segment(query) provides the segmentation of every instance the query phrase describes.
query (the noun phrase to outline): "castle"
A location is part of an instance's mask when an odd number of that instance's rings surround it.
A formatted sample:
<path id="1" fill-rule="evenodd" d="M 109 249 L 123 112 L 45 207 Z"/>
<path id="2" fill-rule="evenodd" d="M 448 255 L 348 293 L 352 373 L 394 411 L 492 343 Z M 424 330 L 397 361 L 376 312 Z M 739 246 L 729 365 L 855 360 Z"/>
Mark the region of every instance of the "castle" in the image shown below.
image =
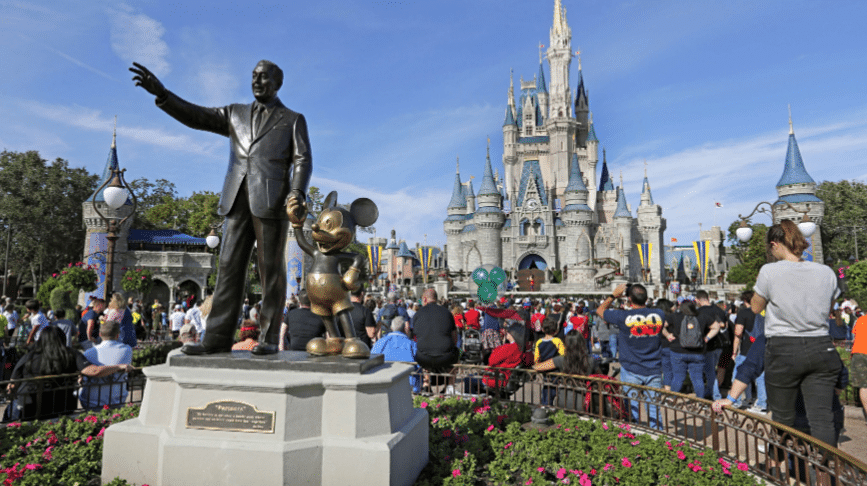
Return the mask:
<path id="1" fill-rule="evenodd" d="M 528 269 L 561 270 L 565 276 L 564 283 L 572 290 L 594 291 L 603 289 L 614 276 L 631 280 L 660 283 L 664 280 L 663 234 L 667 226 L 660 206 L 654 203 L 646 171 L 636 217 L 627 201 L 621 177 L 620 186 L 616 188 L 611 180 L 604 150 L 598 187 L 599 140 L 595 132 L 580 60 L 578 56 L 578 80 L 574 98 L 570 88 L 570 68 L 573 55 L 570 28 L 560 0 L 555 0 L 549 47 L 546 52 L 551 82 L 547 83 L 541 52 L 538 73 L 532 81 L 520 81 L 520 96 L 516 100 L 513 78 L 510 83 L 503 125 L 503 177 L 494 172 L 490 158 L 490 141 L 481 186 L 476 193 L 471 180 L 463 182 L 458 168 L 444 226 L 447 237 L 447 260 L 451 272 L 470 272 L 484 263 L 499 266 L 509 271 Z"/>

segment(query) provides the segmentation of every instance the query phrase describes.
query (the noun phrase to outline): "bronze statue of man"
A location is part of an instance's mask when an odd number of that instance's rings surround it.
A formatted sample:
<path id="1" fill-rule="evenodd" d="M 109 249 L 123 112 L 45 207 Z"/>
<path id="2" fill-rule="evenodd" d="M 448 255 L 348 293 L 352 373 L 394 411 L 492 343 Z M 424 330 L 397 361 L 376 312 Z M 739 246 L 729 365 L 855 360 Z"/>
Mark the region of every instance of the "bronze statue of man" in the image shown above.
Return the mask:
<path id="1" fill-rule="evenodd" d="M 135 83 L 156 97 L 156 105 L 175 119 L 192 128 L 213 132 L 230 138 L 231 147 L 229 165 L 221 195 L 218 214 L 226 217 L 212 312 L 208 317 L 205 335 L 201 344 L 187 344 L 181 350 L 187 354 L 205 354 L 230 351 L 244 297 L 247 267 L 255 243 L 257 247 L 258 269 L 263 290 L 263 298 L 259 319 L 263 330 L 260 342 L 253 350 L 254 354 L 271 354 L 276 352 L 286 295 L 287 277 L 284 256 L 289 224 L 286 208 L 290 196 L 304 204 L 312 170 L 312 160 L 305 117 L 285 107 L 277 96 L 283 80 L 283 72 L 275 63 L 263 60 L 258 63 L 252 73 L 252 91 L 256 101 L 250 104 L 234 104 L 219 108 L 206 108 L 189 103 L 171 92 L 145 67 L 137 63 L 131 69 Z"/>

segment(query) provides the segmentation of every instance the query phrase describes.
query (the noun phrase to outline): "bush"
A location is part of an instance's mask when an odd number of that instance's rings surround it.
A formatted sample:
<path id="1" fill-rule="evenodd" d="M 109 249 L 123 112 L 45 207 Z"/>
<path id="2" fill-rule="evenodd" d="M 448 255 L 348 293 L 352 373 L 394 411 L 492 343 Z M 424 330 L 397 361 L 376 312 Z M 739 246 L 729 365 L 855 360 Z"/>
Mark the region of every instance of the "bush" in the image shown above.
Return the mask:
<path id="1" fill-rule="evenodd" d="M 427 408 L 431 417 L 430 436 L 430 461 L 415 484 L 475 485 L 479 483 L 501 485 L 524 484 L 614 484 L 633 485 L 666 484 L 715 485 L 753 485 L 758 483 L 748 472 L 747 463 L 730 463 L 709 449 L 699 450 L 663 437 L 655 439 L 646 434 L 634 435 L 627 424 L 617 426 L 595 420 L 587 420 L 561 411 L 552 415 L 553 425 L 546 430 L 525 430 L 521 425 L 530 418 L 530 407 L 525 405 L 504 404 L 486 399 L 432 399 L 416 397 L 416 405 Z"/>
<path id="2" fill-rule="evenodd" d="M 89 413 L 75 418 L 63 417 L 57 421 L 10 423 L 0 429 L 0 478 L 7 484 L 40 486 L 49 484 L 63 486 L 83 485 L 101 474 L 103 436 L 105 429 L 113 423 L 138 416 L 140 407 L 131 405 L 117 409 L 105 409 L 97 413 Z"/>
<path id="3" fill-rule="evenodd" d="M 133 350 L 133 357 L 132 364 L 136 367 L 142 367 L 163 364 L 167 361 L 167 356 L 169 352 L 183 345 L 178 341 L 172 341 L 163 344 L 138 347 Z"/>

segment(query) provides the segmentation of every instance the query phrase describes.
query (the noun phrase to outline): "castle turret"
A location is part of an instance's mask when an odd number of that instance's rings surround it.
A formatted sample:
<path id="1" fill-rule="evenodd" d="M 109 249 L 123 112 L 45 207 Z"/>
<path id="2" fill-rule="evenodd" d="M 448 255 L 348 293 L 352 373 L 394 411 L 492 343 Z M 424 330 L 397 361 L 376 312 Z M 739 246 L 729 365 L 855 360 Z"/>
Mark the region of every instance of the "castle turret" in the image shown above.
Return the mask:
<path id="1" fill-rule="evenodd" d="M 464 187 L 464 192 L 466 200 L 466 205 L 467 209 L 466 213 L 468 216 L 474 214 L 476 207 L 476 195 L 474 191 L 472 181 L 473 177 L 472 175 L 467 182 Z"/>
<path id="2" fill-rule="evenodd" d="M 613 217 L 614 222 L 617 228 L 617 232 L 619 236 L 619 243 L 621 270 L 624 276 L 631 276 L 630 256 L 632 252 L 632 215 L 628 207 L 622 182 L 617 191 L 617 205 Z"/>
<path id="3" fill-rule="evenodd" d="M 448 255 L 449 266 L 451 271 L 457 271 L 461 269 L 460 264 L 462 261 L 460 250 L 461 234 L 465 226 L 467 210 L 466 198 L 460 178 L 458 161 L 456 171 L 455 180 L 451 199 L 447 209 L 448 216 L 444 222 L 444 229 L 447 235 Z M 393 255 L 389 255 L 390 262 Z M 396 250 L 396 241 L 394 244 Z M 388 277 L 391 278 L 391 272 Z"/>
<path id="4" fill-rule="evenodd" d="M 504 178 L 507 192 L 512 193 L 515 189 L 512 185 L 512 181 L 517 177 L 517 171 L 520 170 L 517 166 L 518 162 L 517 152 L 519 132 L 517 108 L 515 103 L 513 74 L 510 71 L 510 83 L 505 117 L 503 127 L 503 163 L 505 171 Z"/>
<path id="5" fill-rule="evenodd" d="M 566 228 L 567 243 L 563 246 L 564 254 L 564 264 L 573 270 L 579 264 L 590 266 L 591 252 L 591 235 L 592 211 L 587 203 L 589 194 L 580 169 L 577 155 L 573 155 L 572 161 L 570 165 L 570 173 L 567 187 L 563 195 L 563 205 L 561 216 Z M 567 273 L 567 277 L 570 283 L 590 284 L 584 280 L 589 276 L 577 271 Z"/>
<path id="6" fill-rule="evenodd" d="M 665 270 L 663 234 L 666 228 L 666 221 L 662 216 L 662 208 L 653 202 L 646 166 L 640 203 L 638 209 L 638 230 L 642 239 L 641 243 L 649 243 L 653 246 L 649 248 L 651 276 L 653 282 L 659 283 L 664 281 Z"/>
<path id="7" fill-rule="evenodd" d="M 539 103 L 539 108 L 544 117 L 550 117 L 549 112 L 549 96 L 543 66 L 541 47 L 540 48 L 539 67 L 536 84 L 537 96 Z"/>
<path id="8" fill-rule="evenodd" d="M 803 216 L 803 211 L 807 211 L 810 220 L 817 225 L 816 231 L 808 239 L 812 246 L 812 251 L 808 250 L 804 258 L 823 263 L 823 255 L 821 237 L 821 232 L 819 226 L 824 216 L 824 202 L 816 196 L 816 183 L 806 171 L 794 133 L 792 121 L 790 113 L 789 118 L 789 129 L 788 148 L 783 173 L 776 186 L 780 202 L 776 203 L 774 224 L 786 219 L 799 223 Z M 790 204 L 795 210 L 790 209 L 785 203 Z"/>
<path id="9" fill-rule="evenodd" d="M 589 196 L 588 203 L 595 211 L 597 196 L 597 188 L 595 184 L 596 176 L 596 168 L 598 165 L 598 153 L 599 141 L 596 134 L 593 122 L 593 114 L 589 111 L 588 126 L 588 133 L 585 141 L 586 151 L 586 157 L 583 174 L 591 183 L 589 186 Z"/>
<path id="10" fill-rule="evenodd" d="M 103 190 L 91 194 L 82 204 L 84 222 L 86 229 L 86 235 L 84 253 L 86 263 L 99 265 L 97 289 L 90 293 L 104 298 L 108 242 L 106 241 L 107 230 L 105 223 L 96 211 L 95 205 L 106 218 L 120 220 L 130 215 L 133 210 L 132 202 L 128 200 L 123 206 L 116 210 L 109 207 L 104 198 Z M 123 273 L 121 269 L 124 265 L 128 248 L 128 237 L 133 218 L 129 218 L 119 229 L 118 236 L 114 252 L 114 276 L 111 288 L 115 291 L 119 291 Z M 119 169 L 116 142 L 116 126 L 107 160 L 101 178 L 97 184 L 98 188 L 111 178 L 113 170 Z"/>
<path id="11" fill-rule="evenodd" d="M 613 222 L 614 213 L 617 209 L 617 200 L 618 194 L 613 185 L 608 168 L 605 149 L 603 149 L 603 163 L 598 191 L 596 194 L 596 208 L 598 222 L 603 224 Z"/>
<path id="12" fill-rule="evenodd" d="M 581 63 L 580 52 L 578 55 L 578 85 L 576 89 L 575 107 L 574 112 L 577 123 L 576 132 L 576 142 L 578 146 L 585 146 L 590 130 L 590 123 L 588 118 L 589 112 L 589 102 L 585 88 L 584 83 Z"/>
<path id="13" fill-rule="evenodd" d="M 482 183 L 478 195 L 478 205 L 473 220 L 477 234 L 477 244 L 481 254 L 482 264 L 491 264 L 502 267 L 502 250 L 501 231 L 505 218 L 502 210 L 501 195 L 494 180 L 490 157 L 490 142 L 488 139 L 487 155 Z"/>

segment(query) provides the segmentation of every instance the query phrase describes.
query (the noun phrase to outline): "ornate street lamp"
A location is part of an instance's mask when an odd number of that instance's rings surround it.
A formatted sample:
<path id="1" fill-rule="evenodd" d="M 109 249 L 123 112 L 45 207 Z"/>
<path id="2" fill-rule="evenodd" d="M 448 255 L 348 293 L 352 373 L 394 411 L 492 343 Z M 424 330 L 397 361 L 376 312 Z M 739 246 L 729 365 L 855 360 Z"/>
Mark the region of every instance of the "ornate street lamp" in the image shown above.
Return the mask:
<path id="1" fill-rule="evenodd" d="M 95 212 L 101 217 L 107 228 L 108 254 L 106 269 L 106 276 L 103 299 L 108 300 L 113 292 L 115 242 L 119 239 L 119 230 L 127 220 L 135 214 L 137 203 L 135 195 L 130 189 L 124 178 L 125 169 L 111 168 L 112 175 L 101 185 L 94 194 L 92 201 Z M 115 211 L 119 210 L 131 195 L 133 202 L 132 212 L 120 221 L 116 218 L 107 218 L 99 209 L 96 199 L 99 193 L 103 192 L 103 198 L 108 207 Z"/>
<path id="2" fill-rule="evenodd" d="M 220 243 L 220 239 L 216 231 L 216 229 L 221 225 L 217 224 L 213 224 L 215 225 L 211 225 L 211 229 L 210 233 L 206 236 L 206 242 L 207 246 L 211 249 L 215 249 Z"/>
<path id="3" fill-rule="evenodd" d="M 807 209 L 802 211 L 795 208 L 786 201 L 779 200 L 774 203 L 764 202 L 759 202 L 752 212 L 745 217 L 739 214 L 738 217 L 741 219 L 739 228 L 736 231 L 736 235 L 741 242 L 745 242 L 749 241 L 753 234 L 753 229 L 748 226 L 747 222 L 754 214 L 759 213 L 771 214 L 772 222 L 775 220 L 775 205 L 780 203 L 785 204 L 787 208 L 799 213 L 803 215 L 801 222 L 797 226 L 805 238 L 809 238 L 816 231 L 816 224 L 810 220 L 808 213 L 810 208 L 807 204 Z M 763 208 L 762 205 L 767 205 L 769 208 Z"/>

